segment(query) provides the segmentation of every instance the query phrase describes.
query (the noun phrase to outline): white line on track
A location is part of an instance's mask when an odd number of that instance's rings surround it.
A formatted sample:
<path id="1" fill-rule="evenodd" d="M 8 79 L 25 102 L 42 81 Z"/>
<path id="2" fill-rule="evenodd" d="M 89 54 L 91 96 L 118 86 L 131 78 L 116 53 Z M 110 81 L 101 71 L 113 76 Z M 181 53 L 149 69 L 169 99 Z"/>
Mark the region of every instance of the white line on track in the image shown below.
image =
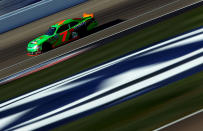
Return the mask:
<path id="1" fill-rule="evenodd" d="M 193 113 L 181 118 L 177 120 L 167 124 L 161 127 L 154 130 L 155 131 L 159 131 L 170 126 L 175 124 L 186 119 L 199 114 L 203 112 L 203 109 L 201 109 Z"/>

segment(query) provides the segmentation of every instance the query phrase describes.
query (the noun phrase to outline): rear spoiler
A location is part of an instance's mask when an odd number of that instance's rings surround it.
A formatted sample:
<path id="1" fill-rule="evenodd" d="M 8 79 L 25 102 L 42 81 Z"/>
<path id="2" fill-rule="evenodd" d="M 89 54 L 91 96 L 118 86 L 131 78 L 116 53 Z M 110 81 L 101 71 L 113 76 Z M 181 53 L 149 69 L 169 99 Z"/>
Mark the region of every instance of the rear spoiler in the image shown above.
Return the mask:
<path id="1" fill-rule="evenodd" d="M 92 12 L 91 14 L 83 13 L 83 18 L 89 17 L 93 18 L 94 16 L 94 14 Z"/>

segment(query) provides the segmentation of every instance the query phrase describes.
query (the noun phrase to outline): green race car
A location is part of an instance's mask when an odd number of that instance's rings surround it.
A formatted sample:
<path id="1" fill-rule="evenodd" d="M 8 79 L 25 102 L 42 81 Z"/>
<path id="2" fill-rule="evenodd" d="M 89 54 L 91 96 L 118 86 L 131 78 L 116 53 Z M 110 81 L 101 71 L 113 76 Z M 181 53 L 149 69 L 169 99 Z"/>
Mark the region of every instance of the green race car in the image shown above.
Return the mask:
<path id="1" fill-rule="evenodd" d="M 83 16 L 82 18 L 78 18 L 70 19 L 63 20 L 51 26 L 48 30 L 46 34 L 39 37 L 28 43 L 27 50 L 27 55 L 32 56 L 38 55 L 44 52 L 46 52 L 52 49 L 67 43 L 71 41 L 75 40 L 87 34 L 87 32 L 95 28 L 98 24 L 96 20 L 94 19 L 93 14 L 83 14 Z"/>

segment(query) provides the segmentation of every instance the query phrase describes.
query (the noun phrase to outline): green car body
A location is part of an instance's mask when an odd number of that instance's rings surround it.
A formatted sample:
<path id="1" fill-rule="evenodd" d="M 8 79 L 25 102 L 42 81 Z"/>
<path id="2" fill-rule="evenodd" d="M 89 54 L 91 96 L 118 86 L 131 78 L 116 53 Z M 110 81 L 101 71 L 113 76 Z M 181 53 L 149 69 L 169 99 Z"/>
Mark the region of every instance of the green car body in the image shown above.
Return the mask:
<path id="1" fill-rule="evenodd" d="M 42 53 L 50 50 L 57 47 L 67 43 L 71 41 L 75 40 L 85 35 L 89 31 L 95 28 L 98 24 L 96 20 L 94 19 L 92 14 L 89 15 L 87 14 L 81 18 L 68 19 L 60 21 L 54 25 L 51 26 L 46 34 L 39 37 L 29 42 L 27 48 L 27 55 L 32 56 L 38 55 Z"/>

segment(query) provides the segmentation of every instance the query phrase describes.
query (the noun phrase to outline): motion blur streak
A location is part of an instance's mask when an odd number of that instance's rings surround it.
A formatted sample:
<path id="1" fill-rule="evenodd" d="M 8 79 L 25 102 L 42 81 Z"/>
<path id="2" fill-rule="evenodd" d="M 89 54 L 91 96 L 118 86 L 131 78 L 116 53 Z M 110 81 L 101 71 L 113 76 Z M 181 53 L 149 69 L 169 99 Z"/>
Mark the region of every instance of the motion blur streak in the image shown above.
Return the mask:
<path id="1" fill-rule="evenodd" d="M 52 14 L 63 10 L 74 6 L 79 4 L 82 3 L 86 2 L 86 0 L 47 0 L 42 0 L 38 2 L 34 2 L 34 3 L 24 7 L 18 9 L 0 16 L 0 24 L 1 22 L 0 30 L 0 34 L 3 33 L 4 33 L 12 29 L 19 27 L 36 20 L 50 15 Z M 11 2 L 12 4 L 12 1 Z"/>
<path id="2" fill-rule="evenodd" d="M 15 10 L 18 9 L 22 8 L 31 4 L 41 1 L 42 0 L 0 0 L 0 16 Z"/>
<path id="3" fill-rule="evenodd" d="M 25 110 L 21 112 L 15 114 L 7 117 L 1 120 L 2 121 L 0 125 L 0 129 L 2 129 L 10 123 L 12 122 L 16 122 L 14 121 L 18 119 L 33 109 L 27 109 L 29 110 Z"/>
<path id="4" fill-rule="evenodd" d="M 82 48 L 78 50 L 74 50 L 70 52 L 68 52 L 65 54 L 52 59 L 41 63 L 31 67 L 24 70 L 11 75 L 5 78 L 1 79 L 0 80 L 0 85 L 4 84 L 13 80 L 18 79 L 22 77 L 24 77 L 31 74 L 44 69 L 49 67 L 66 60 L 76 56 L 95 47 L 93 44 L 92 46 L 88 46 L 84 48 Z"/>
<path id="5" fill-rule="evenodd" d="M 95 100 L 85 104 L 64 112 L 62 113 L 58 113 L 57 115 L 51 116 L 42 120 L 41 120 L 29 125 L 18 129 L 19 131 L 23 129 L 23 130 L 27 130 L 36 129 L 44 126 L 45 125 L 53 123 L 58 121 L 81 113 L 103 105 L 111 102 L 117 99 L 121 98 L 130 94 L 141 89 L 151 85 L 159 82 L 170 77 L 177 75 L 177 73 L 180 73 L 196 66 L 200 64 L 200 61 L 203 61 L 203 58 L 198 58 L 200 59 L 196 59 L 188 63 L 178 67 L 173 70 L 165 72 L 165 73 L 158 75 L 157 76 L 142 82 L 135 85 L 130 86 L 124 89 L 106 96 Z M 128 77 L 130 77 L 129 75 Z M 122 77 L 121 78 L 122 80 Z M 161 78 L 163 79 L 160 79 Z"/>
<path id="6" fill-rule="evenodd" d="M 203 70 L 203 44 L 202 46 L 203 38 L 203 27 L 197 30 L 167 41 L 160 43 L 137 52 L 130 54 L 94 68 L 45 87 L 14 99 L 1 104 L 0 105 L 0 123 L 7 119 L 7 125 L 0 128 L 3 130 L 30 130 L 42 128 L 48 125 L 56 123 L 62 120 L 70 121 L 89 113 L 94 110 L 98 111 L 109 106 L 107 105 L 114 105 L 114 102 L 119 101 L 130 95 L 147 93 L 142 90 L 146 90 L 150 91 L 161 87 L 170 83 L 186 77 L 199 71 Z M 15 114 L 31 109 L 23 115 L 15 118 Z M 14 117 L 14 119 L 9 121 L 8 117 Z"/>

